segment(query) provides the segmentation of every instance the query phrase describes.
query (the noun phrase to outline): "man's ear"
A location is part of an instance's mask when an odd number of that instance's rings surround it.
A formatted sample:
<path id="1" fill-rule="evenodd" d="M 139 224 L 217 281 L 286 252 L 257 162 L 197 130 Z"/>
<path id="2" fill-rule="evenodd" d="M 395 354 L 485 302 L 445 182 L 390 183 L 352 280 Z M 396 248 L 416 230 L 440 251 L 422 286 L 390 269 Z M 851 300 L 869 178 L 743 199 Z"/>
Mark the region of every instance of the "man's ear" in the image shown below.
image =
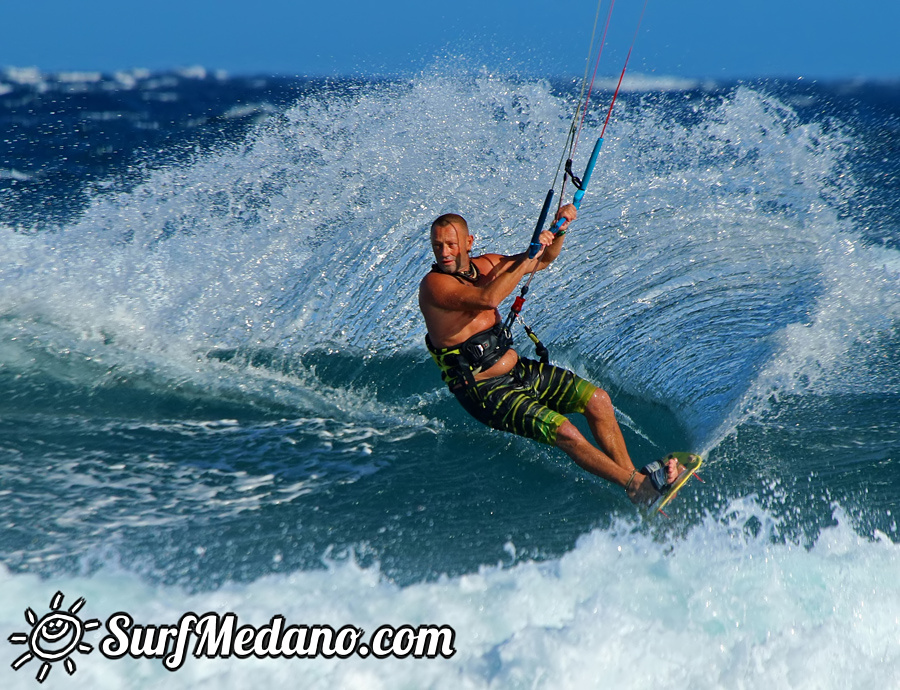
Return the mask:
<path id="1" fill-rule="evenodd" d="M 467 238 L 466 245 L 466 251 L 467 253 L 471 252 L 473 245 L 474 236 L 470 234 L 469 234 Z"/>

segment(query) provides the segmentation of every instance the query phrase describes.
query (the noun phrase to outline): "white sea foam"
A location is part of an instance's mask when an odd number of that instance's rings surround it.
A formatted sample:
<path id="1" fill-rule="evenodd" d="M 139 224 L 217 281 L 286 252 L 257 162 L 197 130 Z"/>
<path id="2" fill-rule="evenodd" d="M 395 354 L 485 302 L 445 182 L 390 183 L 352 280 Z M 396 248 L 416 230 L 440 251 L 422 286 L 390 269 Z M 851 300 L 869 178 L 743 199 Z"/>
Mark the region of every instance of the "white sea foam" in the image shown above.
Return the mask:
<path id="1" fill-rule="evenodd" d="M 0 168 L 0 179 L 3 179 L 19 181 L 28 181 L 33 179 L 33 176 L 15 169 L 8 169 Z"/>
<path id="2" fill-rule="evenodd" d="M 624 92 L 632 91 L 647 92 L 687 91 L 702 87 L 711 89 L 712 85 L 699 80 L 673 76 L 644 74 L 636 72 L 628 72 L 622 80 L 620 90 Z M 613 90 L 618 86 L 618 77 L 613 78 L 598 79 L 595 83 L 595 88 Z"/>
<path id="3" fill-rule="evenodd" d="M 46 78 L 44 74 L 36 67 L 7 67 L 4 71 L 6 78 L 16 83 L 23 85 L 30 85 L 35 86 L 44 82 Z"/>
<path id="4" fill-rule="evenodd" d="M 96 72 L 74 71 L 76 72 L 60 72 L 55 75 L 58 82 L 65 83 L 98 83 L 103 77 L 102 73 Z"/>
<path id="5" fill-rule="evenodd" d="M 82 618 L 105 620 L 116 611 L 128 611 L 139 624 L 175 624 L 183 613 L 236 612 L 241 622 L 261 626 L 280 613 L 292 624 L 355 625 L 371 633 L 382 624 L 449 624 L 455 629 L 455 655 L 449 659 L 330 660 L 188 659 L 182 669 L 170 674 L 157 660 L 107 660 L 97 652 L 76 656 L 77 672 L 68 678 L 58 663 L 50 680 L 66 687 L 117 688 L 295 686 L 300 677 L 305 688 L 583 688 L 590 687 L 699 689 L 845 688 L 894 687 L 900 682 L 900 586 L 896 578 L 900 547 L 878 534 L 861 539 L 838 508 L 836 526 L 825 529 L 812 547 L 774 542 L 765 530 L 755 537 L 741 527 L 749 517 L 767 518 L 751 501 L 731 505 L 720 520 L 708 519 L 682 536 L 656 539 L 625 524 L 586 535 L 571 552 L 556 560 L 484 567 L 477 573 L 400 587 L 382 579 L 376 568 L 362 569 L 353 562 L 331 563 L 327 569 L 268 576 L 247 584 L 227 584 L 213 591 L 192 594 L 173 587 L 147 586 L 138 575 L 107 570 L 90 577 L 67 577 L 48 582 L 0 569 L 0 582 L 6 595 L 0 605 L 0 637 L 27 630 L 26 605 L 40 614 L 58 589 L 70 603 L 83 595 Z M 33 688 L 37 661 L 6 674 L 6 688 Z M 96 647 L 106 630 L 101 629 L 85 638 Z M 19 648 L 7 647 L 8 660 L 19 654 Z"/>

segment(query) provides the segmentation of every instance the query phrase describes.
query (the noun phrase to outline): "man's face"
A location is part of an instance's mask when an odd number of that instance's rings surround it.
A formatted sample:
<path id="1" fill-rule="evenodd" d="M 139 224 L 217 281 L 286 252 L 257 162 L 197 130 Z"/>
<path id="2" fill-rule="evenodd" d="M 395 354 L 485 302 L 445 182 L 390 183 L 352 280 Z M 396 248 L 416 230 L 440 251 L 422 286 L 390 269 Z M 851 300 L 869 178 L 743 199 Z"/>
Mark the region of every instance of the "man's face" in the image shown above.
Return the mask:
<path id="1" fill-rule="evenodd" d="M 437 264 L 442 273 L 452 273 L 468 270 L 469 266 L 468 254 L 472 246 L 472 237 L 463 228 L 457 228 L 456 224 L 451 224 L 432 229 L 431 236 L 432 247 Z"/>

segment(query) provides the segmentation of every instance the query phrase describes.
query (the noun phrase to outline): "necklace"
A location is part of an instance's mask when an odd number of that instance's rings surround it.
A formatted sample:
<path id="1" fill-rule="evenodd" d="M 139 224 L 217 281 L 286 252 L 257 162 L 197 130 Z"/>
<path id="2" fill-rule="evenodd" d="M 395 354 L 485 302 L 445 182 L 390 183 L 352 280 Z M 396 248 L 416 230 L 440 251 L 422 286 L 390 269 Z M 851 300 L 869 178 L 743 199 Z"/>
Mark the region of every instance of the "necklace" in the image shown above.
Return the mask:
<path id="1" fill-rule="evenodd" d="M 470 261 L 470 267 L 468 271 L 457 271 L 455 274 L 465 279 L 466 280 L 474 283 L 478 279 L 479 275 L 477 267 L 474 263 Z"/>
<path id="2" fill-rule="evenodd" d="M 448 274 L 474 284 L 480 276 L 480 274 L 474 262 L 470 262 L 470 267 L 468 271 L 458 271 Z M 440 273 L 444 273 L 437 264 L 433 262 L 432 267 L 432 271 Z"/>

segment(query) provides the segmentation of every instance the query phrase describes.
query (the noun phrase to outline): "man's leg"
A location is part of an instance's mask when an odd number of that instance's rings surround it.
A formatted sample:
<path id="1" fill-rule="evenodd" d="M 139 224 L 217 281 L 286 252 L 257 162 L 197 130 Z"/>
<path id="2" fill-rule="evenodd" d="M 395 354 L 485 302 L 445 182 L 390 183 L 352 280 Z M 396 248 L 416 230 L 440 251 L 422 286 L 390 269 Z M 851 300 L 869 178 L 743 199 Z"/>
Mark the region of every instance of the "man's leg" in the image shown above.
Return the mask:
<path id="1" fill-rule="evenodd" d="M 566 420 L 556 431 L 556 445 L 570 456 L 574 462 L 587 471 L 617 485 L 625 487 L 632 475 L 634 468 L 629 459 L 627 465 L 623 465 L 618 462 L 589 442 L 571 421 Z"/>
<path id="2" fill-rule="evenodd" d="M 630 472 L 635 468 L 629 456 L 623 436 L 615 415 L 615 409 L 607 392 L 598 388 L 592 395 L 585 408 L 584 415 L 594 438 L 600 447 L 616 464 Z"/>
<path id="3" fill-rule="evenodd" d="M 651 484 L 643 474 L 633 475 L 635 468 L 631 460 L 609 396 L 604 390 L 598 388 L 593 394 L 585 407 L 584 414 L 592 433 L 600 449 L 592 445 L 569 420 L 557 430 L 556 445 L 565 452 L 583 469 L 622 487 L 628 486 L 629 497 L 633 502 L 652 501 L 657 495 Z M 667 481 L 673 482 L 684 468 L 675 460 L 667 462 Z"/>
<path id="4" fill-rule="evenodd" d="M 636 504 L 649 503 L 656 499 L 659 495 L 653 487 L 649 477 L 635 470 L 629 459 L 628 465 L 622 466 L 592 444 L 584 437 L 574 424 L 567 420 L 558 429 L 556 435 L 556 445 L 570 456 L 574 462 L 587 471 L 626 489 L 629 499 Z M 683 469 L 674 459 L 667 462 L 667 480 L 672 483 Z"/>
<path id="5" fill-rule="evenodd" d="M 630 459 L 608 394 L 570 372 L 556 367 L 542 365 L 530 360 L 519 360 L 525 369 L 523 379 L 504 376 L 477 382 L 474 386 L 454 392 L 461 405 L 476 419 L 491 427 L 557 446 L 565 452 L 583 469 L 622 487 L 628 486 L 628 494 L 633 502 L 650 502 L 658 495 L 645 475 L 636 472 Z M 584 413 L 602 451 L 589 442 L 563 414 L 577 412 Z M 672 466 L 668 473 L 674 481 L 678 471 Z M 522 379 L 530 382 L 523 386 Z"/>

